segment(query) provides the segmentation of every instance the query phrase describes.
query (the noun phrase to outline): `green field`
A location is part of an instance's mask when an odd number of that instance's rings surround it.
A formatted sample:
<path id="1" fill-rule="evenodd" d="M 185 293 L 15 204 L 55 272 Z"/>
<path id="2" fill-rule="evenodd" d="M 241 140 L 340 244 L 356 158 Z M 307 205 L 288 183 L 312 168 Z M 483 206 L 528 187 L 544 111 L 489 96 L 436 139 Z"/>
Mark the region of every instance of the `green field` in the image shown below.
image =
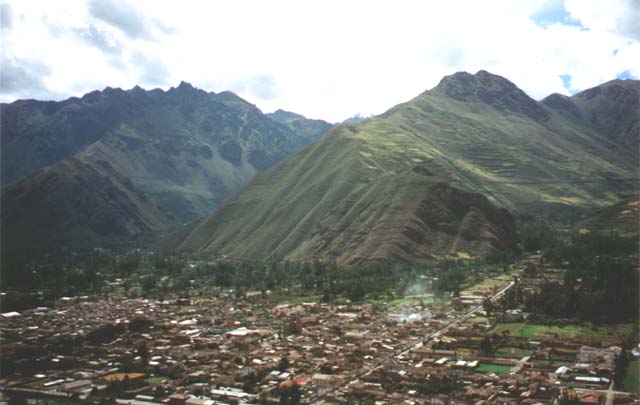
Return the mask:
<path id="1" fill-rule="evenodd" d="M 476 324 L 484 324 L 489 323 L 489 318 L 481 316 L 475 316 L 477 317 L 473 317 L 466 320 L 465 323 Z"/>
<path id="2" fill-rule="evenodd" d="M 640 393 L 640 358 L 629 362 L 623 382 L 623 387 L 625 391 L 631 392 Z"/>
<path id="3" fill-rule="evenodd" d="M 512 367 L 511 366 L 499 365 L 482 363 L 477 367 L 473 370 L 483 372 L 506 373 L 509 373 Z"/>
<path id="4" fill-rule="evenodd" d="M 163 376 L 154 376 L 146 379 L 144 381 L 150 384 L 152 384 L 161 383 L 161 382 L 166 380 L 167 378 Z"/>
<path id="5" fill-rule="evenodd" d="M 622 324 L 606 325 L 595 327 L 590 324 L 561 326 L 518 323 L 502 323 L 493 328 L 491 332 L 495 334 L 501 334 L 506 333 L 511 336 L 515 337 L 526 338 L 552 336 L 564 337 L 569 338 L 581 336 L 612 336 L 621 335 L 626 336 L 633 331 L 633 324 Z"/>

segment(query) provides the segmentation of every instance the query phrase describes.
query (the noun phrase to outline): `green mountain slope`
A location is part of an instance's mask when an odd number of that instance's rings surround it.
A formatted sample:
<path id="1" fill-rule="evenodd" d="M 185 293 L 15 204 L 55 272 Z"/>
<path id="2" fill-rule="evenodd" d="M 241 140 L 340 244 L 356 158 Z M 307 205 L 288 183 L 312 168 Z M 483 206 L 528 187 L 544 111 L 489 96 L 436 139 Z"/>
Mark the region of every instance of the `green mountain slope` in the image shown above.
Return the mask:
<path id="1" fill-rule="evenodd" d="M 544 99 L 542 103 L 573 121 L 582 122 L 608 139 L 613 141 L 618 150 L 625 149 L 637 155 L 640 142 L 640 81 L 634 80 L 614 80 L 601 85 L 581 92 L 571 97 L 557 94 L 553 94 Z"/>
<path id="2" fill-rule="evenodd" d="M 590 125 L 615 142 L 631 148 L 637 154 L 640 141 L 640 80 L 614 80 L 597 87 L 576 94 L 572 99 L 583 117 Z"/>
<path id="3" fill-rule="evenodd" d="M 3 106 L 2 158 L 4 181 L 2 195 L 2 218 L 5 249 L 26 248 L 32 244 L 45 245 L 48 239 L 54 247 L 60 240 L 74 245 L 78 242 L 87 243 L 94 235 L 97 239 L 149 234 L 208 215 L 224 199 L 234 194 L 258 172 L 268 168 L 322 134 L 299 134 L 265 116 L 254 106 L 230 92 L 208 93 L 183 82 L 176 89 L 147 91 L 137 88 L 128 91 L 110 89 L 57 103 L 50 102 L 20 101 Z M 121 219 L 122 224 L 112 228 L 95 225 L 96 219 L 88 213 Z M 44 229 L 33 219 L 43 212 L 50 212 L 47 221 L 52 227 Z M 101 182 L 107 182 L 113 190 L 101 190 Z M 28 210 L 22 206 L 24 200 L 30 201 Z"/>
<path id="4" fill-rule="evenodd" d="M 312 256 L 337 257 L 342 263 L 374 259 L 397 259 L 408 261 L 460 251 L 476 255 L 484 255 L 513 245 L 512 223 L 498 215 L 489 202 L 518 211 L 537 205 L 567 204 L 585 206 L 602 205 L 613 202 L 629 191 L 629 178 L 635 175 L 636 162 L 632 154 L 591 127 L 585 120 L 577 120 L 533 100 L 506 79 L 480 70 L 476 75 L 460 73 L 444 78 L 437 87 L 376 117 L 336 127 L 318 142 L 305 148 L 267 172 L 260 174 L 240 193 L 227 201 L 210 217 L 201 223 L 178 245 L 179 249 L 207 253 L 257 257 L 273 254 L 293 258 Z M 479 235 L 465 235 L 465 218 L 472 218 Z M 416 180 L 411 169 L 417 166 L 434 175 Z M 433 184 L 440 184 L 452 194 L 466 196 L 451 200 Z M 481 204 L 482 197 L 472 192 L 485 194 L 489 199 Z"/>
<path id="5" fill-rule="evenodd" d="M 84 162 L 76 158 L 70 158 L 52 167 L 48 167 L 21 181 L 9 186 L 3 193 L 3 255 L 37 252 L 52 246 L 89 247 L 99 243 L 112 242 L 118 239 L 148 238 L 155 230 L 161 229 L 175 220 L 161 211 L 127 179 L 122 177 L 108 161 Z"/>

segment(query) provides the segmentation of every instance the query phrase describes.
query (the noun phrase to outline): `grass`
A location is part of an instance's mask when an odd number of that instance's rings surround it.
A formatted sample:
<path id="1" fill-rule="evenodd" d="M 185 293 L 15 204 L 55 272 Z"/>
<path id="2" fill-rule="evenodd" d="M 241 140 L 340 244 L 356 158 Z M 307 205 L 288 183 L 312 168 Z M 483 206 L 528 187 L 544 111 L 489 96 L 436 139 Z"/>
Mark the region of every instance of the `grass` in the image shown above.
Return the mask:
<path id="1" fill-rule="evenodd" d="M 562 326 L 518 323 L 503 323 L 498 325 L 491 331 L 495 334 L 501 334 L 506 333 L 513 337 L 526 338 L 551 336 L 555 336 L 567 338 L 582 337 L 590 336 L 588 337 L 627 335 L 633 331 L 633 324 L 621 324 L 600 326 L 596 328 L 591 324 L 573 325 Z"/>
<path id="2" fill-rule="evenodd" d="M 634 359 L 636 360 L 630 361 L 625 372 L 625 376 L 623 381 L 623 385 L 624 391 L 640 393 L 640 359 Z"/>
<path id="3" fill-rule="evenodd" d="M 473 317 L 466 320 L 465 323 L 476 324 L 484 324 L 489 323 L 489 319 L 487 317 L 479 316 L 475 316 L 477 317 Z"/>
<path id="4" fill-rule="evenodd" d="M 476 290 L 484 290 L 498 288 L 502 288 L 508 284 L 512 277 L 511 275 L 507 274 L 503 274 L 493 277 L 487 278 L 480 282 L 469 286 L 464 289 L 461 294 L 470 294 Z"/>
<path id="5" fill-rule="evenodd" d="M 165 380 L 166 380 L 166 377 L 162 376 L 154 376 L 146 379 L 144 381 L 150 384 L 155 384 L 160 383 Z"/>
<path id="6" fill-rule="evenodd" d="M 506 373 L 509 373 L 512 367 L 510 366 L 491 364 L 482 363 L 473 370 L 483 372 Z"/>

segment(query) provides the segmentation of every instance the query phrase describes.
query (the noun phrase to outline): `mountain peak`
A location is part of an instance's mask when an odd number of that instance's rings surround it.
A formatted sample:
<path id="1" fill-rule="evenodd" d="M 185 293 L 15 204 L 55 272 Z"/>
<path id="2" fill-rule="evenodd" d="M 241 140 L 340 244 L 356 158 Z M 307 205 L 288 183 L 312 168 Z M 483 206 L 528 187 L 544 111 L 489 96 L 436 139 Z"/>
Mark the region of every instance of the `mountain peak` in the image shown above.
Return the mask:
<path id="1" fill-rule="evenodd" d="M 177 88 L 179 90 L 195 90 L 195 89 L 190 83 L 183 81 L 181 81 Z"/>
<path id="2" fill-rule="evenodd" d="M 558 93 L 554 93 L 542 99 L 541 103 L 550 108 L 575 118 L 579 118 L 580 114 L 575 104 L 570 97 Z"/>
<path id="3" fill-rule="evenodd" d="M 451 91 L 454 97 L 465 97 L 458 91 L 452 90 L 461 90 L 460 87 L 471 92 L 479 87 L 483 87 L 488 89 L 499 90 L 503 92 L 516 91 L 521 91 L 514 83 L 503 77 L 489 72 L 485 70 L 480 70 L 475 74 L 471 74 L 465 71 L 460 71 L 444 77 L 440 82 L 436 88 L 442 88 L 446 91 Z"/>
<path id="4" fill-rule="evenodd" d="M 444 77 L 433 91 L 440 92 L 456 100 L 466 102 L 480 102 L 502 111 L 508 111 L 526 115 L 538 121 L 546 121 L 548 117 L 548 112 L 513 83 L 507 79 L 484 70 L 479 70 L 475 75 L 462 71 Z"/>
<path id="5" fill-rule="evenodd" d="M 279 122 L 284 122 L 292 120 L 301 119 L 305 119 L 305 117 L 299 114 L 281 109 L 279 109 L 271 113 L 266 114 L 269 118 L 273 119 Z"/>

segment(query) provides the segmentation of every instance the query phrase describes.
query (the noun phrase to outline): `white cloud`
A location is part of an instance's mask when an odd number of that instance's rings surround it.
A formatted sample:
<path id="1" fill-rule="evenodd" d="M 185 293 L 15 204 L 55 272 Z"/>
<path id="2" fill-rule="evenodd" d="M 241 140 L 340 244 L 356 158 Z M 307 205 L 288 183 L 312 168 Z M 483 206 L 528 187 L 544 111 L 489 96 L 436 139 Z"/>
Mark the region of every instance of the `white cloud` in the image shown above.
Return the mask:
<path id="1" fill-rule="evenodd" d="M 3 31 L 4 47 L 2 65 L 35 60 L 46 67 L 36 81 L 43 93 L 62 98 L 106 87 L 168 87 L 184 80 L 212 92 L 230 89 L 266 111 L 284 108 L 312 117 L 338 121 L 360 112 L 366 114 L 381 112 L 436 85 L 442 76 L 461 70 L 473 72 L 483 69 L 505 76 L 535 98 L 541 98 L 552 92 L 567 92 L 559 75 L 570 74 L 572 90 L 584 89 L 612 79 L 625 70 L 640 78 L 638 25 L 631 18 L 639 11 L 638 0 L 593 1 L 589 0 L 547 0 L 443 1 L 439 3 L 418 1 L 336 1 L 301 2 L 293 0 L 266 2 L 258 0 L 177 2 L 148 0 L 106 2 L 98 0 L 66 2 L 42 2 L 24 0 L 8 2 L 12 25 Z M 0 95 L 5 101 L 30 95 L 18 86 Z M 533 15 L 545 15 L 544 27 L 534 23 Z M 581 25 L 567 25 L 567 16 Z"/>

